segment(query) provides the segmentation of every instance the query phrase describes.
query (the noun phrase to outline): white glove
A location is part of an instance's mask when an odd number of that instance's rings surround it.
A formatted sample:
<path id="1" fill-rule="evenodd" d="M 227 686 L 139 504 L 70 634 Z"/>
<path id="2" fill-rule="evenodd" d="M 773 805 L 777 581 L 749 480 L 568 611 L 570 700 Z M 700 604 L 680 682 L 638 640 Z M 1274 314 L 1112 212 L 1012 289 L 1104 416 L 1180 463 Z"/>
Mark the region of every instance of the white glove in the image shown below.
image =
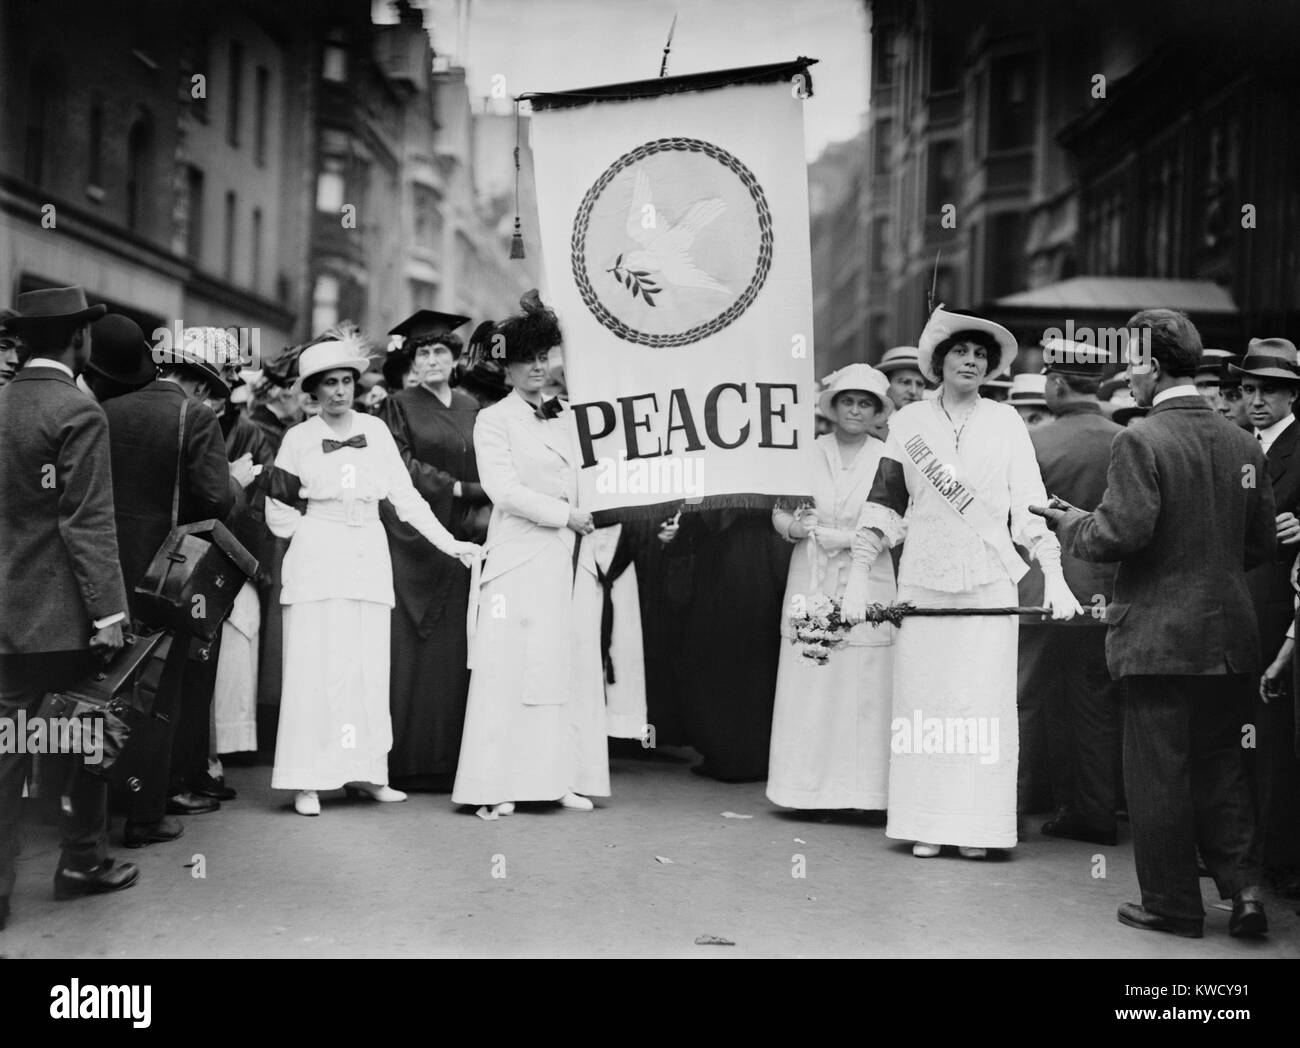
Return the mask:
<path id="1" fill-rule="evenodd" d="M 816 543 L 828 552 L 838 552 L 852 547 L 855 536 L 854 530 L 817 526 L 814 530 Z"/>
<path id="2" fill-rule="evenodd" d="M 1044 568 L 1044 604 L 1051 612 L 1053 620 L 1069 619 L 1082 613 L 1082 609 L 1069 587 L 1060 569 L 1050 572 Z"/>
<path id="3" fill-rule="evenodd" d="M 871 566 L 885 548 L 885 540 L 875 530 L 863 528 L 854 533 L 852 545 L 853 553 L 848 582 L 841 604 L 841 617 L 851 625 L 864 621 L 866 617 L 868 578 Z"/>

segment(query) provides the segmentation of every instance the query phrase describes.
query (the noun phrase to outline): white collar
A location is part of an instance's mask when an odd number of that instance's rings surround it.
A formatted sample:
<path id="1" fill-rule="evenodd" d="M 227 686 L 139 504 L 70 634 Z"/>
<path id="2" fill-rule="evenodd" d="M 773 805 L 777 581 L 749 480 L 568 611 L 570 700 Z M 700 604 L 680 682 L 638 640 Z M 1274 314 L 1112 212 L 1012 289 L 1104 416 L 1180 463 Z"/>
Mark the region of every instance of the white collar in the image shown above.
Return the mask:
<path id="1" fill-rule="evenodd" d="M 1262 430 L 1256 429 L 1255 433 L 1263 443 L 1270 444 L 1295 421 L 1295 416 L 1289 413 L 1277 422 Z"/>
<path id="2" fill-rule="evenodd" d="M 41 357 L 31 357 L 25 362 L 24 367 L 43 367 L 54 368 L 63 372 L 70 378 L 74 377 L 70 368 L 64 362 Z"/>
<path id="3" fill-rule="evenodd" d="M 1165 401 L 1178 397 L 1191 396 L 1201 396 L 1200 391 L 1193 385 L 1180 385 L 1169 387 L 1154 396 L 1151 407 L 1154 407 Z"/>

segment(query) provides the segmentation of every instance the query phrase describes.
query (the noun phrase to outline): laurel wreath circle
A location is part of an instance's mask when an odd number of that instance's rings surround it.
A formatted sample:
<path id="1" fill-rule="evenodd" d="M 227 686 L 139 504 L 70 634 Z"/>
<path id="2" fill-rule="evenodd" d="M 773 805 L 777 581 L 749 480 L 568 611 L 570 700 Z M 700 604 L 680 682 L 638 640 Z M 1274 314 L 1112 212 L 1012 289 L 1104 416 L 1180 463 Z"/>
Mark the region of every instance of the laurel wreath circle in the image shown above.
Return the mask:
<path id="1" fill-rule="evenodd" d="M 717 333 L 738 318 L 752 303 L 763 286 L 771 266 L 773 239 L 771 213 L 764 193 L 751 171 L 727 151 L 711 143 L 692 138 L 672 137 L 646 143 L 623 155 L 608 168 L 586 193 L 578 209 L 571 238 L 571 251 L 573 275 L 584 304 L 604 326 L 626 341 L 654 347 L 670 347 L 690 344 Z M 721 163 L 735 173 L 749 192 L 757 210 L 761 239 L 756 269 L 747 289 L 729 308 L 709 322 L 676 334 L 652 334 L 636 330 L 613 315 L 600 301 L 588 277 L 585 256 L 585 244 L 591 210 L 599 196 L 622 170 L 651 155 L 666 151 L 685 151 L 702 153 Z"/>

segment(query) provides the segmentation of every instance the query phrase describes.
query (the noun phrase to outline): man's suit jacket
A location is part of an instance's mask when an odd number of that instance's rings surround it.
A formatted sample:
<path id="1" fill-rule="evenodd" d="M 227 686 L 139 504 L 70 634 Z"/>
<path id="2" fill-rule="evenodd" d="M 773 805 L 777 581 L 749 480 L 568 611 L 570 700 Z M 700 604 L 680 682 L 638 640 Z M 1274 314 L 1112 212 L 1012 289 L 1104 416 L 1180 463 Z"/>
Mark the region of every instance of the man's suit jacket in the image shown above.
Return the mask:
<path id="1" fill-rule="evenodd" d="M 474 443 L 480 481 L 492 504 L 482 577 L 484 583 L 530 560 L 550 544 L 558 541 L 571 550 L 577 535 L 567 527 L 569 511 L 577 505 L 577 451 L 571 411 L 566 409 L 556 418 L 544 422 L 536 418 L 533 407 L 514 392 L 495 405 L 478 411 L 474 432 Z M 594 575 L 596 569 L 589 542 L 580 546 L 578 563 Z"/>
<path id="2" fill-rule="evenodd" d="M 1099 505 L 1106 490 L 1111 442 L 1124 428 L 1105 418 L 1097 404 L 1089 402 L 1068 405 L 1050 424 L 1031 428 L 1029 432 L 1046 491 L 1089 513 Z M 1093 610 L 1104 608 L 1112 599 L 1116 565 L 1086 561 L 1062 551 L 1062 565 L 1066 581 L 1083 609 L 1083 614 L 1062 622 L 1049 621 L 1045 625 L 1105 627 L 1105 619 Z M 1044 582 L 1041 568 L 1035 560 L 1020 584 L 1020 601 L 1023 606 L 1043 606 Z M 1029 624 L 1030 616 L 1023 616 L 1022 623 Z M 1034 622 L 1042 623 L 1041 617 L 1034 617 Z"/>
<path id="3" fill-rule="evenodd" d="M 177 475 L 179 415 L 186 393 L 175 383 L 156 380 L 137 392 L 113 399 L 104 404 L 111 439 L 114 500 L 123 576 L 129 592 L 140 582 L 152 559 L 170 532 L 174 483 Z M 186 413 L 177 523 L 185 524 L 210 518 L 225 519 L 241 499 L 238 484 L 231 478 L 224 440 L 216 416 L 205 404 L 190 402 Z"/>
<path id="4" fill-rule="evenodd" d="M 128 611 L 115 528 L 108 425 L 102 408 L 78 389 L 73 379 L 53 367 L 26 367 L 0 393 L 0 655 L 85 649 L 94 630 L 92 622 Z"/>
<path id="5" fill-rule="evenodd" d="M 1123 430 L 1113 441 L 1105 497 L 1092 514 L 1071 510 L 1057 529 L 1063 550 L 1085 560 L 1119 562 L 1113 599 L 1108 608 L 1107 663 L 1112 676 L 1253 673 L 1260 668 L 1259 634 L 1244 572 L 1275 557 L 1276 548 L 1273 494 L 1265 478 L 1264 456 L 1256 440 L 1217 414 L 1201 396 L 1182 396 L 1162 401 L 1141 423 Z"/>
<path id="6" fill-rule="evenodd" d="M 1299 546 L 1279 544 L 1275 558 L 1251 570 L 1248 576 L 1248 583 L 1258 619 L 1261 633 L 1262 657 L 1270 662 L 1283 642 L 1286 631 L 1292 620 L 1294 592 L 1290 584 L 1290 569 Z M 1299 420 L 1292 423 L 1278 436 L 1267 452 L 1267 472 L 1271 485 L 1277 513 L 1292 512 L 1300 516 L 1300 425 Z"/>

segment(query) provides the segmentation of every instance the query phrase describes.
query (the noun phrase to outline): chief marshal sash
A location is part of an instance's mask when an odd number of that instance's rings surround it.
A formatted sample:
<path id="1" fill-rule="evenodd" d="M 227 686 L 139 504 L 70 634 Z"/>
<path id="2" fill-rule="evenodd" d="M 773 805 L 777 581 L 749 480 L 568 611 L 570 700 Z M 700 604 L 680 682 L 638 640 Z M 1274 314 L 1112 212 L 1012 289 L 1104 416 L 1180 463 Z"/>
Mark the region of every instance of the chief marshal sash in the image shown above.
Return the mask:
<path id="1" fill-rule="evenodd" d="M 947 507 L 995 551 L 1012 581 L 1018 583 L 1029 569 L 1014 547 L 1006 520 L 999 518 L 968 483 L 956 479 L 950 466 L 944 463 L 930 446 L 924 434 L 919 430 L 913 433 L 891 432 L 902 449 L 905 469 L 922 485 L 932 488 Z"/>

